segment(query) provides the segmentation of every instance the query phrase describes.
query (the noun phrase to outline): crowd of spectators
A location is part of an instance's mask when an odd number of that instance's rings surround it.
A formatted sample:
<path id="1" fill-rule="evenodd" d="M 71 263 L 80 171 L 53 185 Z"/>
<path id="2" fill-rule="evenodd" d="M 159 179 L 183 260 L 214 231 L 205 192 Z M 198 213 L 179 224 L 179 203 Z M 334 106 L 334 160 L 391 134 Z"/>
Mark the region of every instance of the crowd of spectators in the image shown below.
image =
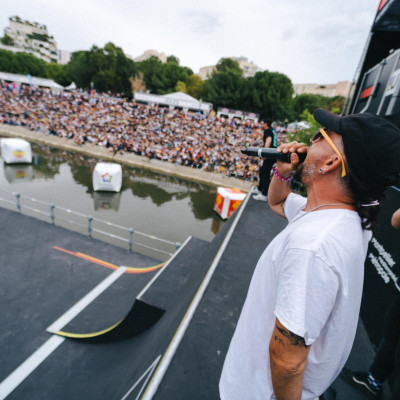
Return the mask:
<path id="1" fill-rule="evenodd" d="M 200 113 L 140 104 L 105 94 L 90 94 L 79 90 L 55 92 L 49 89 L 0 83 L 0 123 L 21 126 L 46 135 L 54 135 L 72 140 L 78 145 L 83 145 L 87 142 L 107 148 L 110 152 L 121 153 L 125 152 L 156 159 L 253 181 L 258 180 L 259 158 L 243 156 L 239 150 L 245 146 L 262 146 L 263 135 L 260 125 L 250 120 L 219 118 L 214 115 L 204 115 Z M 278 143 L 285 139 L 285 130 L 281 127 L 277 127 Z"/>

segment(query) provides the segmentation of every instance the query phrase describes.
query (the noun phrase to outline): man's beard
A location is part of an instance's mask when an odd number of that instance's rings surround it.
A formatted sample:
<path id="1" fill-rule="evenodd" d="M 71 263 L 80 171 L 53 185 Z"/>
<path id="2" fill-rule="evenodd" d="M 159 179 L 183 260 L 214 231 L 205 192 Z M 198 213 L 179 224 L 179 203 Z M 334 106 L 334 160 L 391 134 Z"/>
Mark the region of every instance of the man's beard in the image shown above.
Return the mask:
<path id="1" fill-rule="evenodd" d="M 295 181 L 300 182 L 307 186 L 311 180 L 316 168 L 315 165 L 305 164 L 303 163 L 299 165 L 299 166 L 296 170 L 291 173 L 292 177 Z"/>

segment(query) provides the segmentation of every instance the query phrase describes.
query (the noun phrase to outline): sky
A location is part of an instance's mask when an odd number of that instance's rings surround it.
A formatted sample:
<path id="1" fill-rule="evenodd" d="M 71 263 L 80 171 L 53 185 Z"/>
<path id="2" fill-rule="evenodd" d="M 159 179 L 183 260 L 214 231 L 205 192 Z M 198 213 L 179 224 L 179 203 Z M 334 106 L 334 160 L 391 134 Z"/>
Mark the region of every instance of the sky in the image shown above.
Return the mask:
<path id="1" fill-rule="evenodd" d="M 27 20 L 45 24 L 58 43 L 58 48 L 69 51 L 89 50 L 93 44 L 101 47 L 110 41 L 122 48 L 125 53 L 135 57 L 150 49 L 179 57 L 181 65 L 189 67 L 196 73 L 201 66 L 215 65 L 221 57 L 244 56 L 264 70 L 284 73 L 295 83 L 313 83 L 326 84 L 352 80 L 377 10 L 379 0 L 205 0 L 198 1 L 186 0 L 51 0 L 1 0 L 0 35 L 9 24 L 8 17 L 16 15 Z"/>

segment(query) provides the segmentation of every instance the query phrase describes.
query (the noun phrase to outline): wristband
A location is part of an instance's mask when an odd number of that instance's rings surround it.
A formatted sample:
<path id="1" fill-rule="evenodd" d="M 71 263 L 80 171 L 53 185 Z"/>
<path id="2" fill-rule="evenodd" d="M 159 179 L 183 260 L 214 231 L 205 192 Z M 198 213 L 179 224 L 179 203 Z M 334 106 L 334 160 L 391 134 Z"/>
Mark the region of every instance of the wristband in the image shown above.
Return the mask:
<path id="1" fill-rule="evenodd" d="M 279 180 L 284 181 L 289 181 L 290 179 L 289 177 L 287 178 L 282 177 L 277 171 L 277 168 L 275 167 L 273 167 L 273 170 L 274 174 Z"/>

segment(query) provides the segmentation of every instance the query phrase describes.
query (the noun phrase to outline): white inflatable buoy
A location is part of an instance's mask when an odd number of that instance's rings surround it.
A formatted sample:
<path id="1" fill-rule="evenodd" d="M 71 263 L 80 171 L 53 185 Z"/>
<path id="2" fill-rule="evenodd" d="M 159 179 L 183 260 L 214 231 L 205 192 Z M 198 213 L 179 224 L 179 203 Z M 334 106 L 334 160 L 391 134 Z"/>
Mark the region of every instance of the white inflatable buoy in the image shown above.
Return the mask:
<path id="1" fill-rule="evenodd" d="M 32 156 L 31 147 L 30 143 L 23 139 L 15 138 L 3 138 L 0 145 L 1 149 L 1 154 L 3 159 L 7 164 L 16 163 L 32 163 Z"/>
<path id="2" fill-rule="evenodd" d="M 230 217 L 241 203 L 246 196 L 246 194 L 238 189 L 235 188 L 219 187 L 218 186 L 216 200 L 214 206 L 214 210 L 220 215 L 222 219 L 226 219 Z"/>
<path id="3" fill-rule="evenodd" d="M 122 169 L 120 165 L 115 163 L 97 163 L 95 167 L 93 172 L 92 179 L 94 191 L 108 191 L 119 192 L 121 188 L 122 184 Z"/>

